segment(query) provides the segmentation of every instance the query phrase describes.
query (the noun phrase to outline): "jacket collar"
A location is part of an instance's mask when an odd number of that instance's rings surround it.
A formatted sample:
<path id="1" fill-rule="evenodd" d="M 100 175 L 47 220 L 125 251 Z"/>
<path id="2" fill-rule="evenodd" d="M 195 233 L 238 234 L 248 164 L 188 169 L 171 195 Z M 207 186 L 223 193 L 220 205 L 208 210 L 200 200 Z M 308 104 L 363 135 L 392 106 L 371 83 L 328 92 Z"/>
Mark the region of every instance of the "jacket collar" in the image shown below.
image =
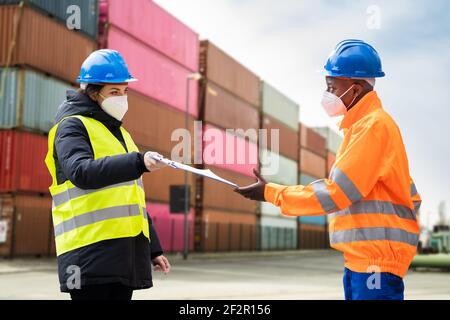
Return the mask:
<path id="1" fill-rule="evenodd" d="M 381 102 L 377 95 L 376 91 L 372 91 L 367 93 L 364 97 L 347 112 L 342 120 L 339 125 L 341 130 L 350 128 L 352 125 L 365 116 L 378 109 L 382 108 Z"/>

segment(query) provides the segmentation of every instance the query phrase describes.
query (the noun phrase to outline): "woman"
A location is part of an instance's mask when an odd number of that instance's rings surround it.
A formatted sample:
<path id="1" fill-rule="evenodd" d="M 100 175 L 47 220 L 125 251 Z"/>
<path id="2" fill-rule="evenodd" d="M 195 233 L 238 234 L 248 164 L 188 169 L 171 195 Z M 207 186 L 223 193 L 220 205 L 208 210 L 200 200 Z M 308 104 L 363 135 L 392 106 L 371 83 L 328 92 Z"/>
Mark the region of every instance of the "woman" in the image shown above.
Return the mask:
<path id="1" fill-rule="evenodd" d="M 155 270 L 170 271 L 170 264 L 164 256 L 157 234 L 145 209 L 145 196 L 141 177 L 143 173 L 160 169 L 165 165 L 153 159 L 154 152 L 140 153 L 121 121 L 128 108 L 127 102 L 128 82 L 138 81 L 129 74 L 126 63 L 118 52 L 113 50 L 99 50 L 92 53 L 83 63 L 78 81 L 81 89 L 77 91 L 68 91 L 67 100 L 60 106 L 55 119 L 55 125 L 49 133 L 49 150 L 45 161 L 53 179 L 50 189 L 53 200 L 52 214 L 54 227 L 60 285 L 61 292 L 69 292 L 73 300 L 104 299 L 131 300 L 133 290 L 152 287 L 151 262 L 155 266 Z"/>

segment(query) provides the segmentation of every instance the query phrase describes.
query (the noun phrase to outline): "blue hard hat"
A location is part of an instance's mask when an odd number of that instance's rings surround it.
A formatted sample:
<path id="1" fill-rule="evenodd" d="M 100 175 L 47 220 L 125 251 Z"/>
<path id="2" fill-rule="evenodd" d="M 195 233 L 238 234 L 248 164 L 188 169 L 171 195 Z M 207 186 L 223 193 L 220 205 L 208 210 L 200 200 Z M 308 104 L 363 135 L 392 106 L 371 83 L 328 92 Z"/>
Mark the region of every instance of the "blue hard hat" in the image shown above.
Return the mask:
<path id="1" fill-rule="evenodd" d="M 101 49 L 91 53 L 82 64 L 79 76 L 76 82 L 83 83 L 118 83 L 136 81 L 138 81 L 130 75 L 128 68 L 123 58 L 118 51 L 109 49 Z"/>
<path id="2" fill-rule="evenodd" d="M 347 40 L 341 41 L 331 53 L 324 67 L 327 75 L 333 77 L 360 78 L 371 78 L 384 77 L 385 73 L 383 72 L 380 58 L 376 50 L 370 45 L 361 40 L 349 39 Z"/>

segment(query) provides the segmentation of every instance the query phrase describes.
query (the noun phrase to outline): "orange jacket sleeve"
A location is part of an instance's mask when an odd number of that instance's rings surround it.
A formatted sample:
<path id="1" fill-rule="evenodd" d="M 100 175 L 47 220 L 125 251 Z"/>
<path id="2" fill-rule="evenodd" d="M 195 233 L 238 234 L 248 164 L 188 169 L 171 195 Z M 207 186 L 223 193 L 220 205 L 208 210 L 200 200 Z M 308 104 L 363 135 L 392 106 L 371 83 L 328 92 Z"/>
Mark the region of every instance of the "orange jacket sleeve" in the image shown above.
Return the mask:
<path id="1" fill-rule="evenodd" d="M 378 180 L 389 167 L 389 157 L 385 156 L 389 147 L 389 142 L 387 130 L 381 122 L 375 122 L 360 125 L 354 129 L 350 129 L 347 133 L 338 156 L 328 179 L 317 180 L 308 185 L 286 186 L 270 183 L 265 186 L 265 200 L 281 208 L 281 212 L 286 215 L 296 216 L 309 215 L 322 215 L 334 212 L 345 208 L 365 197 L 373 188 Z"/>

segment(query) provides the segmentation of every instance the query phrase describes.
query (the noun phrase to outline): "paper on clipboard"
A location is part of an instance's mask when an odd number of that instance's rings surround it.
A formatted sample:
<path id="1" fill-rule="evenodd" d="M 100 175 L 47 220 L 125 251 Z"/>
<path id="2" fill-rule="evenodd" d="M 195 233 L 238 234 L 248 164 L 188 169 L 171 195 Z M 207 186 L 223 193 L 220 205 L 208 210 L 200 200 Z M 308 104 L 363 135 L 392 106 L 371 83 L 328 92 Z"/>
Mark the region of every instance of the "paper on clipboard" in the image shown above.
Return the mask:
<path id="1" fill-rule="evenodd" d="M 162 162 L 173 168 L 182 170 L 194 173 L 195 174 L 215 180 L 234 187 L 239 187 L 238 185 L 234 183 L 220 177 L 213 173 L 211 170 L 207 169 L 200 169 L 189 166 L 172 160 L 154 155 L 153 158 L 154 159 L 158 161 Z"/>

